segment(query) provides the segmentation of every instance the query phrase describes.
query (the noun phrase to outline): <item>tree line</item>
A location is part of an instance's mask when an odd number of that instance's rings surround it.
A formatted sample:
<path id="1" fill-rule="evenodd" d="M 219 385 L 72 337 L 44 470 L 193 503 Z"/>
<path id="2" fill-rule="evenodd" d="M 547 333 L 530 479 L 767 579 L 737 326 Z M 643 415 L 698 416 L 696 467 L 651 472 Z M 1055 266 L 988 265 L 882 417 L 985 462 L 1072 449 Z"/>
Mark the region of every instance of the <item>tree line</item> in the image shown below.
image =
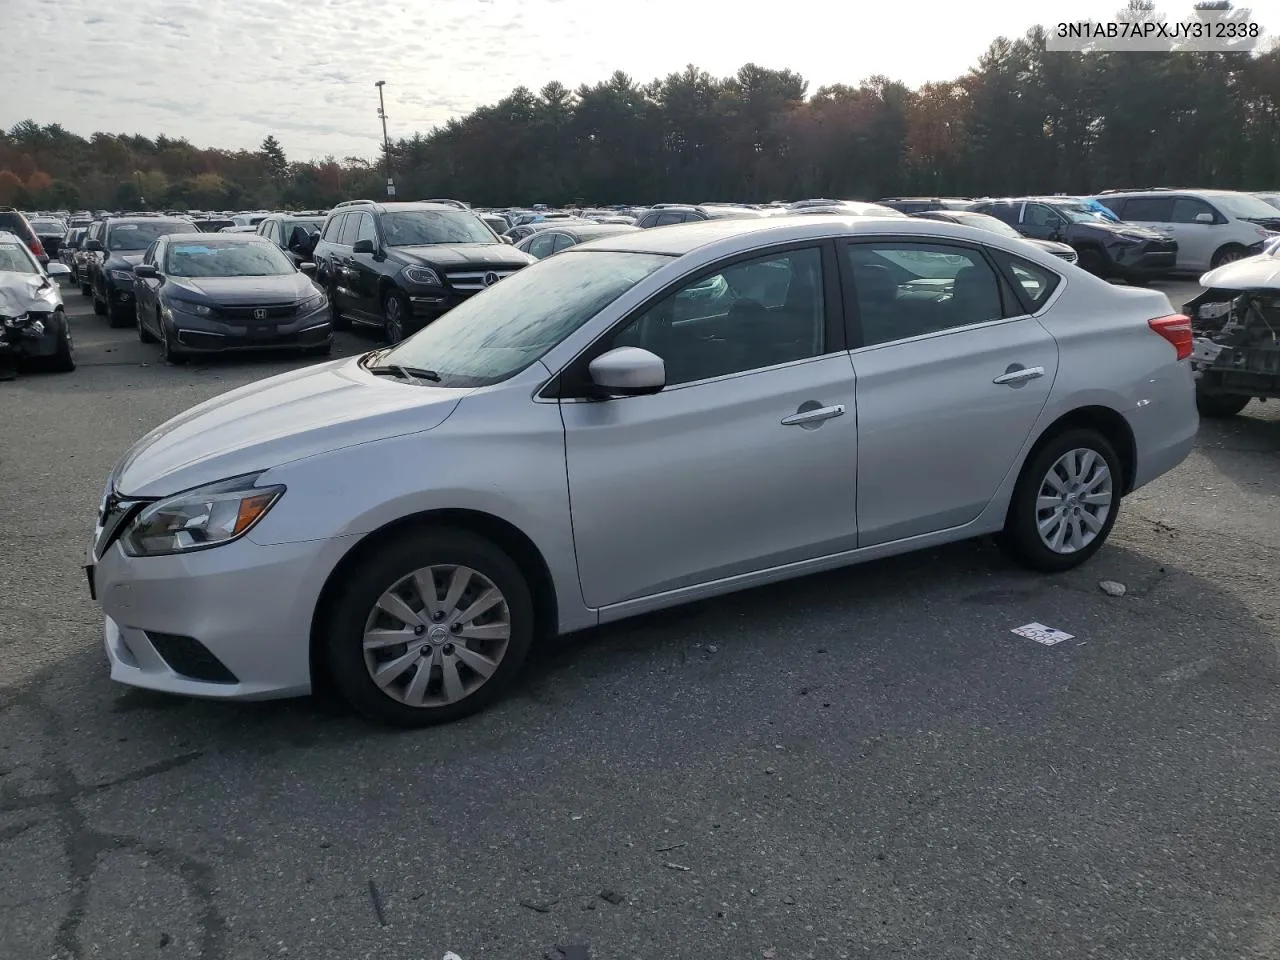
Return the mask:
<path id="1" fill-rule="evenodd" d="M 390 156 L 400 199 L 452 196 L 478 205 L 754 201 L 820 196 L 853 199 L 910 194 L 973 196 L 1054 192 L 1081 193 L 1116 187 L 1183 185 L 1280 190 L 1280 47 L 1261 53 L 1047 53 L 1042 29 L 1016 39 L 998 38 L 963 78 L 911 88 L 882 76 L 810 90 L 801 74 L 749 64 L 721 79 L 693 66 L 643 85 L 619 70 L 605 81 L 571 90 L 554 81 L 535 92 L 521 86 L 496 103 L 392 143 Z M 256 151 L 196 147 L 184 139 L 103 133 L 81 138 L 56 125 L 25 121 L 0 134 L 0 203 L 32 207 L 132 209 L 325 208 L 342 199 L 385 195 L 383 157 L 289 161 L 273 135 Z"/>

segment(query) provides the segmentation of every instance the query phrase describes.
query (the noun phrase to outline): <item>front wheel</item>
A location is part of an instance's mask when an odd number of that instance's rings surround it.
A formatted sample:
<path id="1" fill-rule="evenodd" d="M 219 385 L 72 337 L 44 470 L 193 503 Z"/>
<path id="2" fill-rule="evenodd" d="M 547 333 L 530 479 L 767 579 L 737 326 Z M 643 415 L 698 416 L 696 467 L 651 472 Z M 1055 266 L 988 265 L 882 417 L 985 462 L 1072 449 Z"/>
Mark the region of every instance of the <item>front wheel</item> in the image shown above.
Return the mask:
<path id="1" fill-rule="evenodd" d="M 1027 461 L 1018 480 L 999 541 L 1008 554 L 1027 567 L 1044 572 L 1061 572 L 1082 564 L 1100 549 L 1113 527 L 1120 503 L 1122 479 L 1120 460 L 1111 444 L 1099 433 L 1090 429 L 1071 429 L 1048 441 Z"/>
<path id="2" fill-rule="evenodd" d="M 1218 250 L 1213 256 L 1211 260 L 1211 268 L 1216 268 L 1245 258 L 1249 256 L 1247 249 L 1237 244 L 1227 244 Z"/>
<path id="3" fill-rule="evenodd" d="M 74 345 L 70 331 L 69 323 L 64 314 L 58 313 L 60 321 L 55 352 L 45 361 L 47 369 L 53 372 L 73 372 L 76 368 Z"/>
<path id="4" fill-rule="evenodd" d="M 168 364 L 176 366 L 185 364 L 189 358 L 176 343 L 176 332 L 172 331 L 169 325 L 160 320 L 160 338 L 162 359 Z"/>
<path id="5" fill-rule="evenodd" d="M 144 324 L 141 312 L 135 308 L 135 319 L 138 335 L 140 342 L 147 344 L 157 343 L 157 339 L 155 335 L 148 331 Z"/>
<path id="6" fill-rule="evenodd" d="M 1196 394 L 1196 404 L 1199 415 L 1211 419 L 1224 419 L 1232 417 L 1240 413 L 1248 404 L 1252 398 L 1236 394 L 1218 393 L 1205 393 L 1197 389 Z"/>
<path id="7" fill-rule="evenodd" d="M 394 345 L 404 339 L 411 312 L 411 308 L 408 298 L 401 290 L 391 290 L 384 297 L 384 335 L 387 343 Z"/>
<path id="8" fill-rule="evenodd" d="M 348 702 L 366 718 L 396 726 L 416 727 L 452 721 L 484 708 L 498 698 L 520 671 L 535 635 L 531 592 L 517 565 L 493 543 L 468 532 L 445 528 L 418 528 L 368 554 L 347 579 L 323 621 L 325 654 L 333 681 Z"/>

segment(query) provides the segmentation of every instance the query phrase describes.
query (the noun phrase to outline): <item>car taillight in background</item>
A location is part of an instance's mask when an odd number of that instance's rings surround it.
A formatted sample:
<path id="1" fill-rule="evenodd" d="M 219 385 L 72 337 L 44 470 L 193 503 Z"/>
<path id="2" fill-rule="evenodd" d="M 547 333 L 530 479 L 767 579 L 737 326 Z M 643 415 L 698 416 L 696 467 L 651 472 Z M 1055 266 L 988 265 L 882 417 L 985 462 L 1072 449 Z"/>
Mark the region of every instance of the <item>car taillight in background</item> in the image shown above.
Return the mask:
<path id="1" fill-rule="evenodd" d="M 1188 359 L 1193 351 L 1193 336 L 1191 320 L 1187 315 L 1175 314 L 1153 319 L 1148 321 L 1150 328 L 1169 342 L 1175 349 L 1178 360 Z"/>
<path id="2" fill-rule="evenodd" d="M 44 257 L 47 255 L 43 245 L 38 237 L 33 236 L 33 237 L 28 244 L 32 253 L 38 257 Z"/>

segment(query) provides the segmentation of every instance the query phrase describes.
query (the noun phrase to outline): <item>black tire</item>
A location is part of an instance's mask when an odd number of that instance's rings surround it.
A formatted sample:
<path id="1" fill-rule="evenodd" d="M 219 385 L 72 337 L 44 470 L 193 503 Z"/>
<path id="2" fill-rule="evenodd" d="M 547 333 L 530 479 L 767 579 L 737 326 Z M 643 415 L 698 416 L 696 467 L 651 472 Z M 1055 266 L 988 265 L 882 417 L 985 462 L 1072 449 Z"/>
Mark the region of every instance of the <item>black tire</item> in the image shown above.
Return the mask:
<path id="1" fill-rule="evenodd" d="M 102 316 L 106 315 L 107 311 L 107 306 L 97 297 L 96 290 L 91 290 L 92 308 L 95 315 Z"/>
<path id="2" fill-rule="evenodd" d="M 146 329 L 143 323 L 141 314 L 135 309 L 135 321 L 140 342 L 147 344 L 153 344 L 159 341 L 157 337 Z"/>
<path id="3" fill-rule="evenodd" d="M 322 358 L 331 356 L 332 352 L 332 342 L 323 345 L 304 348 L 303 355 L 309 357 L 320 357 Z"/>
<path id="4" fill-rule="evenodd" d="M 519 674 L 534 639 L 534 610 L 529 588 L 517 565 L 493 543 L 469 532 L 448 528 L 418 527 L 370 552 L 344 580 L 322 619 L 322 648 L 334 685 L 355 710 L 370 720 L 400 727 L 418 727 L 451 722 L 485 708 L 500 697 Z M 489 580 L 502 593 L 510 619 L 510 636 L 498 668 L 472 692 L 455 701 L 435 706 L 410 706 L 383 691 L 372 679 L 365 661 L 363 642 L 366 621 L 382 594 L 411 573 L 427 566 L 467 566 Z"/>
<path id="5" fill-rule="evenodd" d="M 107 310 L 109 326 L 113 328 L 123 328 L 132 325 L 136 322 L 136 315 L 133 308 L 126 308 L 119 305 L 109 305 Z"/>
<path id="6" fill-rule="evenodd" d="M 81 281 L 79 284 L 80 292 L 82 296 L 92 296 L 92 288 L 89 283 Z"/>
<path id="7" fill-rule="evenodd" d="M 187 363 L 189 357 L 174 344 L 170 327 L 161 320 L 160 326 L 161 334 L 160 342 L 161 346 L 161 356 L 164 362 L 170 365 L 179 366 Z"/>
<path id="8" fill-rule="evenodd" d="M 75 352 L 68 321 L 64 314 L 59 314 L 61 320 L 59 327 L 57 346 L 54 355 L 44 358 L 42 366 L 48 371 L 66 373 L 73 372 L 76 368 Z"/>
<path id="9" fill-rule="evenodd" d="M 342 313 L 338 303 L 336 287 L 331 283 L 326 288 L 330 309 L 330 320 L 332 327 L 335 331 L 344 331 L 350 329 L 351 320 Z"/>
<path id="10" fill-rule="evenodd" d="M 1210 264 L 1211 268 L 1216 268 L 1228 263 L 1249 257 L 1248 249 L 1238 244 L 1226 244 L 1214 253 Z"/>
<path id="11" fill-rule="evenodd" d="M 386 292 L 383 299 L 383 334 L 388 344 L 394 345 L 409 335 L 409 328 L 412 321 L 411 305 L 408 297 L 402 290 L 392 289 Z"/>
<path id="12" fill-rule="evenodd" d="M 1123 475 L 1119 456 L 1104 436 L 1092 429 L 1077 428 L 1064 431 L 1041 445 L 1025 463 L 1011 499 L 1004 529 L 996 540 L 1011 558 L 1033 570 L 1049 573 L 1067 571 L 1087 561 L 1105 542 L 1115 522 L 1120 506 Z M 1109 509 L 1093 540 L 1071 554 L 1053 551 L 1041 538 L 1037 524 L 1037 498 L 1051 468 L 1069 452 L 1076 449 L 1089 450 L 1102 457 L 1110 474 L 1112 496 Z"/>
<path id="13" fill-rule="evenodd" d="M 1232 417 L 1240 413 L 1248 404 L 1252 398 L 1236 394 L 1218 393 L 1206 393 L 1196 389 L 1196 404 L 1199 414 L 1203 417 L 1211 419 L 1224 419 Z"/>

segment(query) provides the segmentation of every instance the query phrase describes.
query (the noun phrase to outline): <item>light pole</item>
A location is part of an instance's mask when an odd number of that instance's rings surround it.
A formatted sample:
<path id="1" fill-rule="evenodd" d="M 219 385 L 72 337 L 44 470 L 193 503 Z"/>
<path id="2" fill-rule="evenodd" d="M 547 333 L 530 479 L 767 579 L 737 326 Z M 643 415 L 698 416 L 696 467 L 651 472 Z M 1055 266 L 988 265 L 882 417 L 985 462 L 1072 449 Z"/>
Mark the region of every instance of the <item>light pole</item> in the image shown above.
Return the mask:
<path id="1" fill-rule="evenodd" d="M 384 139 L 384 154 L 387 178 L 386 185 L 387 195 L 391 197 L 395 196 L 395 188 L 392 173 L 389 140 L 386 123 L 387 119 L 383 90 L 386 80 L 379 80 L 374 84 L 378 89 L 380 103 L 378 114 L 381 119 Z"/>

